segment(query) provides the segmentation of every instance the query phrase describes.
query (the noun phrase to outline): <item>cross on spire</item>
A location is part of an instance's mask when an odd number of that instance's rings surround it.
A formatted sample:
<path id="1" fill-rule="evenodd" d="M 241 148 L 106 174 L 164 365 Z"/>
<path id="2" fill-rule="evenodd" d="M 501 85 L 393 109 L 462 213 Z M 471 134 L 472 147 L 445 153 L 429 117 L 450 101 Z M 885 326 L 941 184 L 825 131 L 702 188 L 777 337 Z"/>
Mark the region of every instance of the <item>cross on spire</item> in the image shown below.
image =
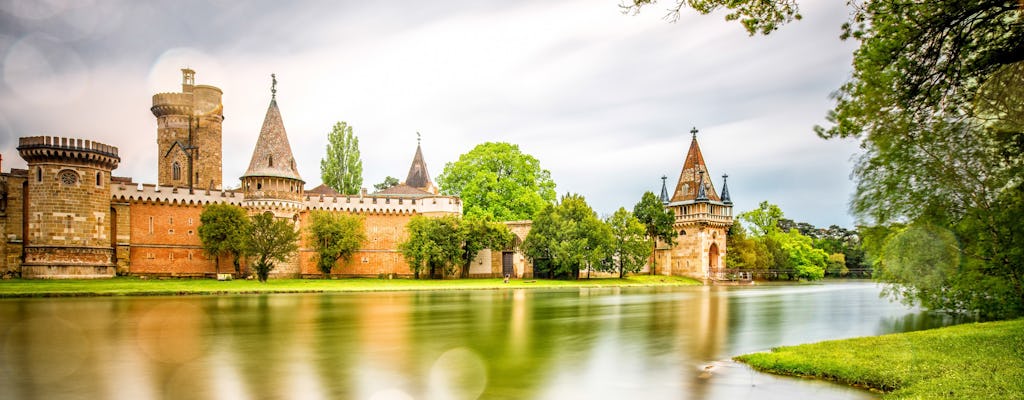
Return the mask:
<path id="1" fill-rule="evenodd" d="M 696 137 L 697 132 L 698 134 L 698 130 L 696 127 L 692 127 L 692 128 L 690 131 L 691 135 L 692 134 L 694 140 Z"/>
<path id="2" fill-rule="evenodd" d="M 271 90 L 272 94 L 272 100 L 276 100 L 276 84 L 277 86 L 276 74 L 272 73 L 271 75 L 272 79 L 272 86 Z"/>

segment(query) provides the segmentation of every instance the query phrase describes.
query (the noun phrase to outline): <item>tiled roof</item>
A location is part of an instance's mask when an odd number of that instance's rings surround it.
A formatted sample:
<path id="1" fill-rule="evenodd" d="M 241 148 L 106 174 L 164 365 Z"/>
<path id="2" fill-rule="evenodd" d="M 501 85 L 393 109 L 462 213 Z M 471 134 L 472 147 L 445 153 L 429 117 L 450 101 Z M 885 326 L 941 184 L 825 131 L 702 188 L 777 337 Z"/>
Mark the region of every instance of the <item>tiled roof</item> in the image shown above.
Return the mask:
<path id="1" fill-rule="evenodd" d="M 325 184 L 322 184 L 314 188 L 306 191 L 305 190 L 305 194 L 310 195 L 340 196 L 341 194 Z"/>
<path id="2" fill-rule="evenodd" d="M 288 178 L 302 180 L 298 173 L 282 119 L 280 111 L 275 100 L 271 100 L 267 113 L 248 168 L 243 177 L 254 176 L 264 176 Z"/>
<path id="3" fill-rule="evenodd" d="M 433 184 L 430 178 L 425 161 L 424 161 L 420 145 L 418 144 L 414 158 L 411 165 L 406 179 L 404 183 L 412 188 L 427 189 L 433 187 Z"/>
<path id="4" fill-rule="evenodd" d="M 707 199 L 713 201 L 721 201 L 717 193 L 714 188 L 711 177 L 703 158 L 694 131 L 694 135 L 684 162 L 683 167 L 681 172 L 670 202 L 689 201 L 697 200 L 699 191 L 699 182 L 703 181 L 704 187 L 704 194 Z M 703 171 L 703 177 L 700 176 Z"/>
<path id="5" fill-rule="evenodd" d="M 421 197 L 434 196 L 434 194 L 430 192 L 414 187 L 408 185 L 403 183 L 383 190 L 375 193 L 375 195 L 392 196 L 417 197 Z"/>

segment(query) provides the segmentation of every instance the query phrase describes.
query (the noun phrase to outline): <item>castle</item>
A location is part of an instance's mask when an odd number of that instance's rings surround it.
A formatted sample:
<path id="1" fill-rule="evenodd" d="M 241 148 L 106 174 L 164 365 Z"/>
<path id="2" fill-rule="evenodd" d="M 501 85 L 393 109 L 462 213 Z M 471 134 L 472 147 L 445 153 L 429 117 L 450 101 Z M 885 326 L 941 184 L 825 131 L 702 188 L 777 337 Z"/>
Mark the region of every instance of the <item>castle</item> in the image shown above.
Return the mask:
<path id="1" fill-rule="evenodd" d="M 370 195 L 364 190 L 358 195 L 341 195 L 323 185 L 307 191 L 299 174 L 276 97 L 276 80 L 252 157 L 238 189 L 225 189 L 222 174 L 222 91 L 214 86 L 195 84 L 195 71 L 182 69 L 182 92 L 154 94 L 150 109 L 157 121 L 158 184 L 135 183 L 131 178 L 112 175 L 120 161 L 117 147 L 79 138 L 39 136 L 19 138 L 18 152 L 28 165 L 0 175 L 0 274 L 25 278 L 109 278 L 117 275 L 199 277 L 234 272 L 231 265 L 222 265 L 204 252 L 198 234 L 200 215 L 207 204 L 224 203 L 240 206 L 252 214 L 268 212 L 302 230 L 315 210 L 363 215 L 367 240 L 349 263 L 335 267 L 336 276 L 413 275 L 397 247 L 406 237 L 405 225 L 414 216 L 460 215 L 463 207 L 458 197 L 440 195 L 428 174 L 421 149 L 418 144 L 405 182 Z M 726 232 L 732 223 L 731 204 L 725 184 L 720 198 L 710 180 L 694 134 L 674 195 L 669 198 L 663 177 L 662 202 L 676 213 L 677 244 L 658 247 L 653 274 L 707 277 L 724 266 Z M 470 266 L 470 277 L 512 276 L 532 277 L 532 267 L 517 251 L 484 250 Z M 301 236 L 298 252 L 289 261 L 277 264 L 271 277 L 320 276 L 314 252 Z M 529 221 L 508 223 L 520 243 L 529 230 Z"/>

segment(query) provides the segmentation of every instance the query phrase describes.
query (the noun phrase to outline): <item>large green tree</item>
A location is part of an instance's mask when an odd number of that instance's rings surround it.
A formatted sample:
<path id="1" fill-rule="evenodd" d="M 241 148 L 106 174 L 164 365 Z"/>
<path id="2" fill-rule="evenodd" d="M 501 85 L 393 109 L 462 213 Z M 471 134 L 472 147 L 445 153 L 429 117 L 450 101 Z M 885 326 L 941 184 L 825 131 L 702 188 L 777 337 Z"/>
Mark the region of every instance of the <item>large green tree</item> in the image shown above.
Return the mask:
<path id="1" fill-rule="evenodd" d="M 363 219 L 360 215 L 341 214 L 323 211 L 315 211 L 311 214 L 309 225 L 307 229 L 309 235 L 308 241 L 318 254 L 318 267 L 326 279 L 339 259 L 347 263 L 366 240 Z"/>
<path id="2" fill-rule="evenodd" d="M 755 236 L 761 236 L 773 234 L 781 231 L 779 224 L 783 219 L 784 214 L 778 206 L 767 201 L 762 201 L 756 209 L 738 214 L 738 218 L 749 225 L 752 232 Z"/>
<path id="3" fill-rule="evenodd" d="M 234 269 L 236 274 L 241 274 L 239 258 L 245 254 L 245 243 L 250 222 L 245 210 L 240 207 L 229 204 L 210 204 L 205 206 L 200 216 L 200 225 L 198 229 L 198 234 L 206 253 L 215 257 L 216 269 L 219 274 L 219 261 L 221 255 L 229 255 L 233 256 Z"/>
<path id="4" fill-rule="evenodd" d="M 641 270 L 653 250 L 647 239 L 645 226 L 630 212 L 621 206 L 616 212 L 607 219 L 606 223 L 610 229 L 612 241 L 609 246 L 610 266 L 619 273 L 619 278 L 624 278 L 626 273 L 635 273 Z"/>
<path id="5" fill-rule="evenodd" d="M 525 220 L 531 218 L 546 205 L 554 202 L 556 196 L 555 185 L 548 170 L 541 168 L 539 161 L 531 155 L 522 153 L 516 144 L 487 142 L 478 145 L 454 162 L 447 163 L 441 175 L 437 178 L 441 193 L 461 197 L 464 214 L 468 216 L 485 216 L 497 221 Z"/>
<path id="6" fill-rule="evenodd" d="M 264 212 L 251 217 L 251 228 L 248 232 L 245 245 L 247 255 L 255 257 L 255 268 L 260 282 L 266 282 L 270 271 L 274 268 L 274 262 L 285 262 L 298 248 L 297 242 L 299 234 L 291 223 L 284 219 L 275 218 L 271 212 Z"/>
<path id="7" fill-rule="evenodd" d="M 675 245 L 676 232 L 674 228 L 675 216 L 673 212 L 665 207 L 653 192 L 647 191 L 642 195 L 641 199 L 634 207 L 633 214 L 644 226 L 646 236 L 650 243 L 651 250 L 650 257 L 651 274 L 657 274 L 654 256 L 654 250 L 656 250 L 658 240 L 660 240 L 669 246 Z"/>
<path id="8" fill-rule="evenodd" d="M 597 215 L 581 195 L 567 194 L 556 204 L 549 204 L 534 217 L 531 229 L 522 246 L 524 254 L 533 261 L 535 270 L 553 277 L 577 279 L 582 268 L 602 265 L 609 257 L 611 246 L 611 229 Z"/>
<path id="9" fill-rule="evenodd" d="M 328 142 L 325 156 L 320 162 L 321 178 L 324 184 L 342 194 L 353 195 L 360 193 L 363 180 L 362 174 L 363 168 L 359 148 L 359 140 L 353 133 L 352 127 L 345 122 L 336 122 L 328 136 Z"/>

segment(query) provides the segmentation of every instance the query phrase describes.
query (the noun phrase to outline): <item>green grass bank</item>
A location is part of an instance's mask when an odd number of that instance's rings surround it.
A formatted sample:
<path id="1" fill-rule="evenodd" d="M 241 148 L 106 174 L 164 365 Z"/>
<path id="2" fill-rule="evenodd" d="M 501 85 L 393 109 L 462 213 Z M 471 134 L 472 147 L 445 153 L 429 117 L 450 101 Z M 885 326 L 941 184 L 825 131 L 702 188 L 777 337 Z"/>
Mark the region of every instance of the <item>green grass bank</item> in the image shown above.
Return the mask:
<path id="1" fill-rule="evenodd" d="M 407 279 L 381 279 L 365 278 L 326 280 L 318 279 L 273 279 L 263 283 L 253 280 L 218 281 L 210 279 L 160 279 L 118 278 L 94 280 L 0 280 L 0 298 L 29 297 L 114 296 L 234 294 L 385 291 L 533 288 L 610 287 L 659 286 L 688 286 L 701 285 L 701 282 L 689 278 L 657 276 L 631 276 L 624 279 L 608 278 L 571 281 L 555 280 L 524 280 L 514 279 L 507 283 L 500 279 L 419 280 Z"/>
<path id="2" fill-rule="evenodd" d="M 1024 319 L 1009 321 L 968 324 L 929 330 L 774 348 L 771 352 L 747 354 L 734 358 L 758 370 L 778 374 L 819 378 L 881 391 L 884 399 L 1024 399 Z"/>

